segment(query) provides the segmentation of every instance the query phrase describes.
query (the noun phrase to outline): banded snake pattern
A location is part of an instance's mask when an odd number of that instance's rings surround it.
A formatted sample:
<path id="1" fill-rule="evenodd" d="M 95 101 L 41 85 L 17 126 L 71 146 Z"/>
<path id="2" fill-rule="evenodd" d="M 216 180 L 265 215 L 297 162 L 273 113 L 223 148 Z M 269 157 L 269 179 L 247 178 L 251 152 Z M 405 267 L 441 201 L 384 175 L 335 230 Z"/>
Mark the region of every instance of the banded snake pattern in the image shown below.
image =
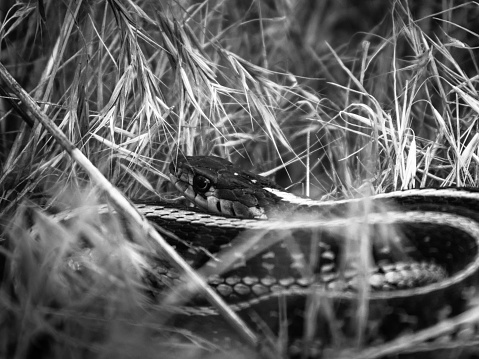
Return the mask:
<path id="1" fill-rule="evenodd" d="M 352 324 L 359 292 L 366 293 L 368 306 L 368 323 L 365 327 L 365 343 L 383 342 L 399 335 L 425 328 L 445 318 L 464 311 L 477 283 L 479 260 L 479 192 L 472 188 L 416 189 L 375 195 L 367 199 L 351 199 L 319 202 L 289 194 L 263 177 L 236 168 L 228 161 L 212 156 L 181 157 L 170 165 L 170 179 L 177 189 L 200 209 L 182 208 L 169 204 L 137 204 L 137 209 L 150 220 L 174 233 L 183 240 L 175 244 L 182 255 L 208 279 L 210 285 L 216 289 L 235 310 L 246 315 L 254 310 L 274 331 L 278 331 L 280 310 L 286 308 L 290 336 L 302 335 L 307 298 L 327 299 L 334 309 L 334 315 L 346 337 Z M 365 247 L 371 263 L 366 263 L 366 275 L 351 263 L 357 258 L 341 259 L 350 242 L 360 243 L 359 238 L 363 239 L 363 231 L 370 238 Z M 189 305 L 195 315 L 216 315 L 215 309 L 210 307 L 201 297 L 191 299 Z M 178 281 L 180 275 L 160 265 L 156 276 L 161 278 L 160 286 L 170 286 Z M 327 346 L 333 339 L 324 313 L 316 313 L 321 321 L 322 344 Z M 353 246 L 353 254 L 364 249 Z"/>
<path id="2" fill-rule="evenodd" d="M 380 194 L 362 198 L 327 201 L 317 201 L 292 195 L 265 178 L 237 168 L 226 160 L 211 156 L 178 157 L 170 166 L 170 180 L 183 196 L 198 208 L 163 202 L 134 203 L 137 210 L 149 220 L 171 233 L 170 243 L 248 324 L 277 335 L 286 330 L 289 343 L 288 355 L 300 346 L 299 357 L 304 357 L 304 335 L 307 321 L 316 323 L 314 346 L 321 349 L 343 345 L 356 339 L 360 330 L 364 346 L 385 343 L 404 334 L 413 333 L 465 312 L 476 294 L 479 275 L 479 190 L 474 188 L 415 189 Z M 181 274 L 166 261 L 152 254 L 154 272 L 147 274 L 145 279 L 154 297 L 184 284 Z M 219 317 L 218 311 L 199 294 L 179 304 L 182 312 L 193 318 Z M 412 354 L 460 348 L 463 342 L 455 342 L 455 333 L 450 338 L 412 347 Z M 357 326 L 361 303 L 366 304 L 366 320 L 361 327 Z M 476 344 L 479 352 L 479 332 L 469 343 Z M 319 309 L 310 304 L 319 302 Z"/>

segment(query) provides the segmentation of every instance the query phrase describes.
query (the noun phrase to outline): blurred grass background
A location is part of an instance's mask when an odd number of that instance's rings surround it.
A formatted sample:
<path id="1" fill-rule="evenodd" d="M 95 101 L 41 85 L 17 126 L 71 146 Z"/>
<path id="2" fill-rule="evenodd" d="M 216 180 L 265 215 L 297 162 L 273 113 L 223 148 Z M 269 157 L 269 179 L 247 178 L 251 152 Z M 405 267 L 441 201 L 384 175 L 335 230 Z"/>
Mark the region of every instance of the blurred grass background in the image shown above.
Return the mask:
<path id="1" fill-rule="evenodd" d="M 297 193 L 319 198 L 350 196 L 364 188 L 373 193 L 423 186 L 460 186 L 477 184 L 478 143 L 477 122 L 479 109 L 477 52 L 479 44 L 479 5 L 474 2 L 437 0 L 421 1 L 314 1 L 264 0 L 188 1 L 114 0 L 102 1 L 66 0 L 2 1 L 0 5 L 0 61 L 78 148 L 129 198 L 158 200 L 171 190 L 166 177 L 168 163 L 180 152 L 188 155 L 213 154 L 229 159 L 242 167 L 271 175 L 279 183 Z M 0 83 L 0 216 L 6 220 L 26 200 L 48 207 L 63 202 L 72 207 L 96 197 L 82 194 L 89 185 L 88 177 L 41 127 L 31 121 L 6 85 Z M 11 221 L 2 223 L 11 229 Z"/>

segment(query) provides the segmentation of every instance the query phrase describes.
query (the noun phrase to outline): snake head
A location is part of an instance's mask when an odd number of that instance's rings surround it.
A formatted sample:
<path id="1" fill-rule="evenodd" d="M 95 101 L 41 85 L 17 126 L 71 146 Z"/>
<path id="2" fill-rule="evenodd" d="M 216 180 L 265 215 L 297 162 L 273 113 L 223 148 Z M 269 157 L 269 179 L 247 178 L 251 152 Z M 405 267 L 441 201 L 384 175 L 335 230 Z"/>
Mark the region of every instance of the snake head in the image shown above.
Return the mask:
<path id="1" fill-rule="evenodd" d="M 268 211 L 272 209 L 281 199 L 267 190 L 280 188 L 269 180 L 263 177 L 247 171 L 240 170 L 227 160 L 213 156 L 189 156 L 179 158 L 171 163 L 169 167 L 171 181 L 180 192 L 191 202 L 200 208 L 213 213 L 242 218 L 266 219 Z"/>

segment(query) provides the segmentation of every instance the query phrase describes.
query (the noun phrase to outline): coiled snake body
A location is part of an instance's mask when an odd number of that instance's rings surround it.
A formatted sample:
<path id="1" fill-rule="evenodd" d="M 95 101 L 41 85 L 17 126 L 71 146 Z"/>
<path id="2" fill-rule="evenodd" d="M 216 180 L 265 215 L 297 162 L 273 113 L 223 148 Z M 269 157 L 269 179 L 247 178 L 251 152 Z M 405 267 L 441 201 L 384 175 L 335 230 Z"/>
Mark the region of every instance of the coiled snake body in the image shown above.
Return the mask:
<path id="1" fill-rule="evenodd" d="M 319 301 L 332 311 L 320 309 L 307 314 L 326 318 L 334 317 L 344 335 L 348 336 L 362 297 L 367 304 L 367 323 L 362 326 L 366 342 L 384 341 L 402 333 L 421 329 L 464 310 L 476 283 L 479 264 L 479 192 L 473 189 L 422 189 L 383 194 L 364 199 L 318 202 L 288 194 L 262 177 L 237 169 L 229 162 L 219 158 L 198 156 L 179 159 L 170 165 L 170 179 L 186 198 L 203 211 L 160 204 L 137 204 L 138 208 L 148 219 L 177 234 L 183 241 L 176 243 L 178 250 L 200 271 L 235 310 L 242 312 L 249 318 L 253 310 L 274 330 L 278 330 L 282 310 L 286 310 L 288 324 L 300 322 L 299 329 L 290 325 L 290 332 L 302 333 L 303 320 L 308 301 Z M 201 315 L 215 315 L 215 310 L 196 297 L 189 304 Z M 171 285 L 179 276 L 162 267 L 157 274 L 164 286 Z M 333 341 L 331 322 L 326 320 L 320 329 L 325 343 Z"/>

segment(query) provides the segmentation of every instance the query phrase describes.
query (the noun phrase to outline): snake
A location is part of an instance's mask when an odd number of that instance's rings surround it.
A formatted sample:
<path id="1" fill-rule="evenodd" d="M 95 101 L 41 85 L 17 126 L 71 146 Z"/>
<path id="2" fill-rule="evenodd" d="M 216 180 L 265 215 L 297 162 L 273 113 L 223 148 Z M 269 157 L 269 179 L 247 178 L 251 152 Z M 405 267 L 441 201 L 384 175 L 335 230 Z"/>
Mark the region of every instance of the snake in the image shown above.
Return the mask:
<path id="1" fill-rule="evenodd" d="M 158 228 L 181 255 L 245 322 L 262 333 L 288 336 L 288 355 L 304 356 L 304 338 L 311 335 L 311 324 L 316 338 L 309 353 L 344 344 L 361 336 L 363 345 L 387 343 L 406 334 L 415 333 L 467 312 L 476 291 L 479 275 L 479 189 L 464 187 L 410 189 L 359 197 L 333 200 L 316 200 L 292 194 L 265 177 L 241 169 L 227 160 L 213 156 L 179 156 L 169 165 L 169 180 L 190 205 L 167 201 L 133 201 L 137 210 Z M 151 253 L 152 264 L 144 278 L 153 300 L 161 300 L 164 295 L 187 284 L 181 273 L 158 253 Z M 177 304 L 185 316 L 199 322 L 205 319 L 220 318 L 220 312 L 199 293 L 194 293 Z M 456 327 L 446 338 L 439 336 L 429 342 L 409 348 L 413 353 L 462 348 L 463 341 L 455 341 L 463 327 Z"/>
<path id="2" fill-rule="evenodd" d="M 252 310 L 274 331 L 278 332 L 280 313 L 286 309 L 290 336 L 302 336 L 308 303 L 312 298 L 333 309 L 333 317 L 346 337 L 356 318 L 353 313 L 358 310 L 359 297 L 366 298 L 368 319 L 363 328 L 366 343 L 384 342 L 400 335 L 423 329 L 466 310 L 471 296 L 477 285 L 479 261 L 479 191 L 474 188 L 435 188 L 413 189 L 378 194 L 362 198 L 318 201 L 294 195 L 262 176 L 242 170 L 227 160 L 213 156 L 186 156 L 172 161 L 169 167 L 171 184 L 196 208 L 166 203 L 136 203 L 137 210 L 151 221 L 175 234 L 174 245 L 187 261 L 200 272 L 234 310 L 251 319 Z M 182 277 L 170 267 L 160 265 L 155 274 L 159 290 L 177 285 Z M 321 320 L 322 345 L 334 343 L 334 329 L 326 309 L 315 313 Z M 211 316 L 219 314 L 198 295 L 188 301 L 194 315 Z M 358 262 L 364 256 L 369 260 L 365 263 Z"/>

